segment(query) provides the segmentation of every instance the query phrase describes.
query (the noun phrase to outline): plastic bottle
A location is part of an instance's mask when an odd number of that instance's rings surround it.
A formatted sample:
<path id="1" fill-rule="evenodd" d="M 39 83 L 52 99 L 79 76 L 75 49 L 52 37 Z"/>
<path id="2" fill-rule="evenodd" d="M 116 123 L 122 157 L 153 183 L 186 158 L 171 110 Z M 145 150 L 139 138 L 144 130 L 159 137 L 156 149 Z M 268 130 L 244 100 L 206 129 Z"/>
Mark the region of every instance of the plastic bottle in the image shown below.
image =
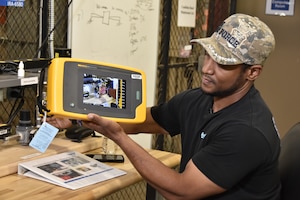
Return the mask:
<path id="1" fill-rule="evenodd" d="M 19 65 L 18 66 L 18 77 L 24 77 L 25 75 L 24 65 L 23 61 L 20 61 Z"/>
<path id="2" fill-rule="evenodd" d="M 31 136 L 31 132 L 33 129 L 33 128 L 30 117 L 30 111 L 26 110 L 22 110 L 21 112 L 20 110 L 20 118 L 19 123 L 16 127 L 16 135 L 17 133 L 20 137 L 19 143 L 22 145 L 27 145 L 29 144 L 32 137 Z"/>

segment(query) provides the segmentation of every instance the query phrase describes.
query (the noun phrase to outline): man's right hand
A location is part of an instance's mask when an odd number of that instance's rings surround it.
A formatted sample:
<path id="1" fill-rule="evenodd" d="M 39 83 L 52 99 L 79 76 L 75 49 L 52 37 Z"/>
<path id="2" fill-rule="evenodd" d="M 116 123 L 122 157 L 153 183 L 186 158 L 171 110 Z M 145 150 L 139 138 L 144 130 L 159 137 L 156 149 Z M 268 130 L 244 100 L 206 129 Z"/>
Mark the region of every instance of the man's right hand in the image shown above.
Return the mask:
<path id="1" fill-rule="evenodd" d="M 72 124 L 71 120 L 70 120 L 66 118 L 53 117 L 55 116 L 51 117 L 47 117 L 46 121 L 50 124 L 56 127 L 56 128 L 63 129 L 70 127 Z"/>

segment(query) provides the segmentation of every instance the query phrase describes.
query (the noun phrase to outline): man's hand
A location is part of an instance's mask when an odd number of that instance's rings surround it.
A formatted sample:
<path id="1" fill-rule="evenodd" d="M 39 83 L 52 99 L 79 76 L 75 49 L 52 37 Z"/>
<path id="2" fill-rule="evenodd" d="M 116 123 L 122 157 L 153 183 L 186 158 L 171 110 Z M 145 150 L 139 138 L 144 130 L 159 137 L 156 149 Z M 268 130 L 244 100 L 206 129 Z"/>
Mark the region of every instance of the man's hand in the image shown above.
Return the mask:
<path id="1" fill-rule="evenodd" d="M 116 140 L 117 140 L 119 135 L 121 134 L 125 134 L 125 133 L 122 127 L 116 122 L 102 117 L 96 114 L 88 114 L 88 117 L 89 121 L 84 121 L 84 126 L 91 129 L 96 131 L 115 141 Z"/>
<path id="2" fill-rule="evenodd" d="M 65 118 L 51 117 L 47 117 L 46 121 L 50 124 L 56 127 L 56 128 L 63 129 L 70 127 L 72 124 L 72 123 L 69 119 Z"/>

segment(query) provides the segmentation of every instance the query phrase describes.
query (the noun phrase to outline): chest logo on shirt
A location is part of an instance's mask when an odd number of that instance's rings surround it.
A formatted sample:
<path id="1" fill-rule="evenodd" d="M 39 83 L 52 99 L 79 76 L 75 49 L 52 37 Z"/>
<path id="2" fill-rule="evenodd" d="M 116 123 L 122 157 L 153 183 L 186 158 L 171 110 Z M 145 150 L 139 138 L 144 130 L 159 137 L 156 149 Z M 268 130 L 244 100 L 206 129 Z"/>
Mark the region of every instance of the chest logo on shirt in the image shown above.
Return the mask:
<path id="1" fill-rule="evenodd" d="M 207 134 L 203 131 L 202 131 L 200 135 L 201 139 L 204 139 L 205 138 Z"/>

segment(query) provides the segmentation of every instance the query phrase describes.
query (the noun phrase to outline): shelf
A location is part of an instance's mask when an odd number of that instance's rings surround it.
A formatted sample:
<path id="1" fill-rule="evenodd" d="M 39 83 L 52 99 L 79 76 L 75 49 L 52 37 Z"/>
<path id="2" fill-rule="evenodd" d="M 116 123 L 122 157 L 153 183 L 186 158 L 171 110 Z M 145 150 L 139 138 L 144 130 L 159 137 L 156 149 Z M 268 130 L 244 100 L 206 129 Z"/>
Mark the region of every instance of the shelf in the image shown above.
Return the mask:
<path id="1" fill-rule="evenodd" d="M 39 73 L 27 72 L 25 72 L 25 76 L 23 77 L 19 77 L 15 74 L 1 74 L 0 77 L 0 88 L 5 88 L 21 86 L 31 85 L 38 84 Z"/>

